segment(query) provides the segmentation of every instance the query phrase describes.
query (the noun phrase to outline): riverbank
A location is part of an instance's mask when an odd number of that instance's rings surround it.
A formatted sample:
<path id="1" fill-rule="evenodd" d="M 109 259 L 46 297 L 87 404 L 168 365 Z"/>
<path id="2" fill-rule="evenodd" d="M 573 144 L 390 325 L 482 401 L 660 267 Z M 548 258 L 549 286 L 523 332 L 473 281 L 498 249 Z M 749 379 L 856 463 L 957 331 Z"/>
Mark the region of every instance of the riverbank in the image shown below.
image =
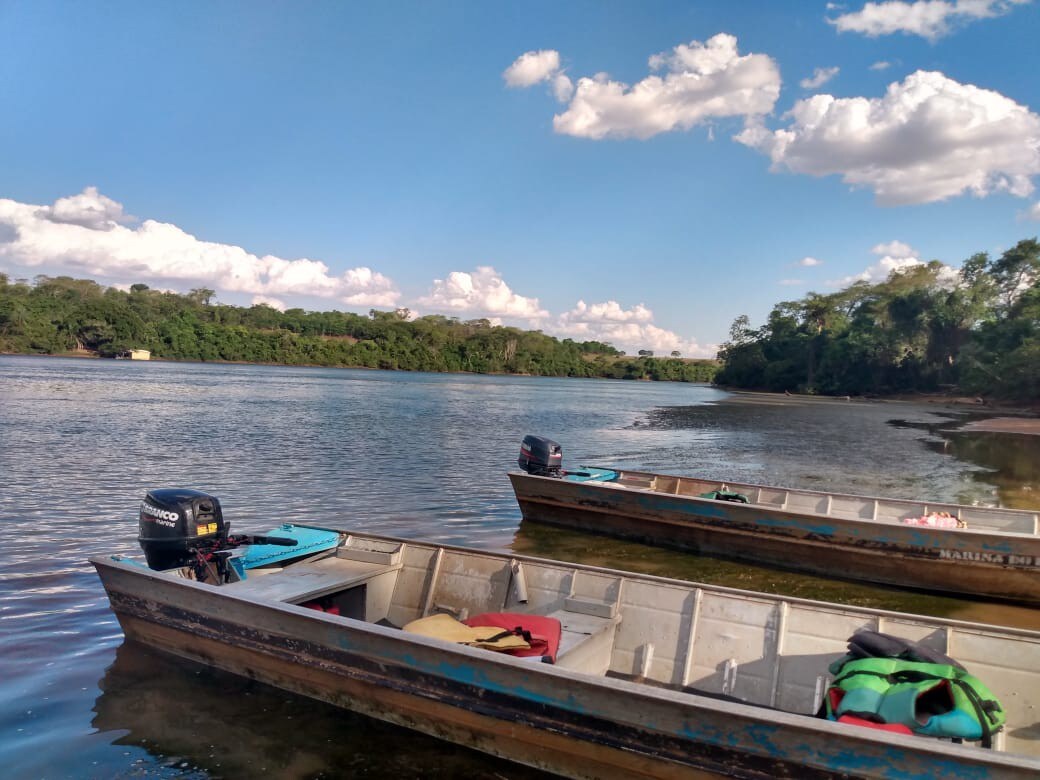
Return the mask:
<path id="1" fill-rule="evenodd" d="M 961 430 L 970 431 L 1018 434 L 1040 436 L 1040 417 L 1033 416 L 1029 417 L 997 417 L 986 419 L 970 421 L 963 426 Z"/>
<path id="2" fill-rule="evenodd" d="M 802 394 L 758 392 L 721 388 L 732 394 L 724 403 L 758 405 L 855 404 L 894 404 L 903 403 L 942 407 L 978 418 L 966 422 L 962 430 L 1040 435 L 1040 403 L 1019 402 L 985 401 L 967 396 L 932 394 L 905 394 L 869 397 L 857 396 L 826 396 Z"/>
<path id="3" fill-rule="evenodd" d="M 396 359 L 380 362 L 380 366 L 361 363 L 331 363 L 300 361 L 292 362 L 164 357 L 153 355 L 146 361 L 142 360 L 136 362 L 219 365 L 386 371 L 409 373 L 432 373 L 450 375 L 462 375 L 620 380 L 638 382 L 657 382 L 691 384 L 710 384 L 717 367 L 717 360 L 695 358 L 667 358 L 613 356 L 595 373 L 589 368 L 595 362 L 586 357 L 582 364 L 583 370 L 542 373 L 520 370 L 515 371 L 494 369 L 476 370 L 462 368 L 454 370 L 417 366 L 413 367 L 398 365 Z M 0 349 L 0 357 L 61 358 L 95 359 L 105 361 L 114 359 L 89 350 L 76 350 L 53 353 L 29 352 L 17 352 Z"/>

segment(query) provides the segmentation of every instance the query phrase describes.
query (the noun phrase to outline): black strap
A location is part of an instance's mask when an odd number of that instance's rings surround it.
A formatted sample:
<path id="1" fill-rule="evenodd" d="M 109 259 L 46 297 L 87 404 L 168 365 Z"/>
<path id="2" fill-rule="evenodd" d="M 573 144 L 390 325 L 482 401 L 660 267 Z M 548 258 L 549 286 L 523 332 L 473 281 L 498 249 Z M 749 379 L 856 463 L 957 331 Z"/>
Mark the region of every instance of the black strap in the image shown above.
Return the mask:
<path id="1" fill-rule="evenodd" d="M 505 630 L 487 639 L 478 639 L 477 642 L 495 642 L 511 636 L 519 636 L 529 643 L 531 642 L 531 634 L 529 630 L 524 630 L 520 625 L 515 628 L 510 630 Z"/>
<path id="2" fill-rule="evenodd" d="M 960 687 L 974 707 L 976 715 L 982 729 L 982 735 L 981 746 L 988 749 L 992 747 L 992 730 L 990 726 L 990 720 L 995 722 L 996 718 L 992 711 L 995 707 L 998 711 L 1000 707 L 998 702 L 991 700 L 983 700 L 976 690 L 960 679 L 955 679 L 952 681 Z"/>

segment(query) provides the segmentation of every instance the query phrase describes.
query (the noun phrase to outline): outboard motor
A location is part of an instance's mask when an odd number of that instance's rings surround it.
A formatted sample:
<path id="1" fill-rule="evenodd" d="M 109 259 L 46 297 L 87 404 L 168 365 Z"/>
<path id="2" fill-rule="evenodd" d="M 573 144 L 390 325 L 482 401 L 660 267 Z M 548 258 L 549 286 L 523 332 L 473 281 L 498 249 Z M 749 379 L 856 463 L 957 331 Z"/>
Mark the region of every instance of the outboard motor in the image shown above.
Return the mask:
<path id="1" fill-rule="evenodd" d="M 219 500 L 213 496 L 193 489 L 159 489 L 149 491 L 141 505 L 139 519 L 139 540 L 149 568 L 160 571 L 186 567 L 192 568 L 196 580 L 220 584 L 231 582 L 234 568 L 229 562 L 236 549 L 244 545 L 261 545 L 296 546 L 298 539 L 259 535 L 229 534 L 230 524 L 224 521 Z"/>
<path id="2" fill-rule="evenodd" d="M 520 468 L 532 475 L 554 477 L 558 478 L 562 476 L 562 446 L 548 438 L 532 435 L 526 435 L 522 441 L 518 464 Z"/>
<path id="3" fill-rule="evenodd" d="M 219 500 L 213 496 L 193 489 L 159 489 L 149 491 L 141 505 L 139 519 L 139 540 L 149 567 L 156 570 L 163 570 L 190 565 L 194 562 L 200 549 L 216 549 L 227 543 L 229 526 L 223 518 Z"/>

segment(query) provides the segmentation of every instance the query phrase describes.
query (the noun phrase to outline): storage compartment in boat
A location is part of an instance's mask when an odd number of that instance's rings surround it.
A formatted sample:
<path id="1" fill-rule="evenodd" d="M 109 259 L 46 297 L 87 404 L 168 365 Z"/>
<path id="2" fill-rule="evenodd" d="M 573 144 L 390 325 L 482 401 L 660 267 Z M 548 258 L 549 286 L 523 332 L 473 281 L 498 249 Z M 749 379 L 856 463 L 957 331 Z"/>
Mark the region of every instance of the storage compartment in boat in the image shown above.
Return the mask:
<path id="1" fill-rule="evenodd" d="M 336 555 L 291 565 L 281 570 L 223 586 L 230 592 L 260 600 L 273 600 L 316 608 L 322 606 L 322 611 L 376 623 L 386 618 L 402 565 L 400 561 L 402 544 L 385 545 L 381 540 L 363 540 L 364 544 L 339 548 Z"/>
<path id="2" fill-rule="evenodd" d="M 676 477 L 662 476 L 658 476 L 652 481 L 651 488 L 657 492 L 672 494 L 677 494 L 680 480 Z"/>
<path id="3" fill-rule="evenodd" d="M 301 606 L 329 614 L 360 620 L 368 620 L 368 610 L 367 585 L 363 584 L 348 589 L 330 594 L 298 604 Z"/>
<path id="4" fill-rule="evenodd" d="M 396 565 L 400 563 L 402 545 L 398 543 L 374 539 L 362 539 L 355 537 L 349 537 L 337 551 L 337 557 L 344 559 L 384 565 Z"/>

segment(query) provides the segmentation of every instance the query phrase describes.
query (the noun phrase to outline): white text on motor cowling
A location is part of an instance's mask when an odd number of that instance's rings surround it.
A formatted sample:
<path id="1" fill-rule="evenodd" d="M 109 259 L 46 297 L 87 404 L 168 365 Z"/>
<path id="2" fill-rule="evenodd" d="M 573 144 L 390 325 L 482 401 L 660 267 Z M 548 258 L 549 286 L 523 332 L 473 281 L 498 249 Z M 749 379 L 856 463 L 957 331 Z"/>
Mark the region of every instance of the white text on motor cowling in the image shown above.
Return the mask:
<path id="1" fill-rule="evenodd" d="M 171 525 L 180 519 L 180 515 L 176 512 L 160 509 L 142 501 L 141 509 L 142 513 L 154 517 L 158 520 L 171 521 Z"/>

